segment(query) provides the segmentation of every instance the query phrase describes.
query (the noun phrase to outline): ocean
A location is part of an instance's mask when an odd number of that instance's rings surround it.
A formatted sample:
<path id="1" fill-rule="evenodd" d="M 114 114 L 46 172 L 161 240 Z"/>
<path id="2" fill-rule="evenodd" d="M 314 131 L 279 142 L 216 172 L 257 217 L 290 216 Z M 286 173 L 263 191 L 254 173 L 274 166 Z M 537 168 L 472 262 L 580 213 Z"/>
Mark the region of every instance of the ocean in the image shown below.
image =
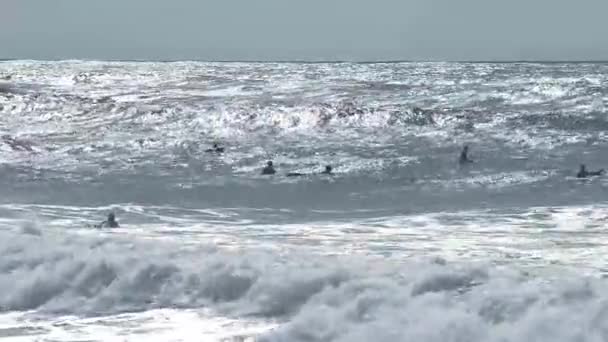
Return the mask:
<path id="1" fill-rule="evenodd" d="M 0 61 L 0 338 L 9 341 L 116 341 L 303 342 L 424 341 L 451 342 L 608 341 L 608 298 L 607 263 L 608 182 L 605 177 L 576 178 L 580 163 L 595 171 L 608 166 L 608 63 L 260 63 L 37 61 Z M 114 211 L 120 228 L 95 227 Z M 459 154 L 466 145 L 473 163 L 459 164 Z M 267 161 L 274 162 L 275 175 L 260 174 Z M 207 152 L 215 143 L 225 148 L 223 153 Z M 327 164 L 333 166 L 333 175 L 320 174 Z"/>

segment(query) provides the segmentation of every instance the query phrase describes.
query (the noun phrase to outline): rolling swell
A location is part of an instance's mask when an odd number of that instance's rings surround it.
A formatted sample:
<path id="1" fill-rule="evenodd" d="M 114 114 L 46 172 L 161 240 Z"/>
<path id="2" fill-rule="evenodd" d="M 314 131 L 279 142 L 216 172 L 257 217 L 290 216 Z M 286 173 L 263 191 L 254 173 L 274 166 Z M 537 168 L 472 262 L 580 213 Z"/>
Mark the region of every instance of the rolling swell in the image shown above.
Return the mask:
<path id="1" fill-rule="evenodd" d="M 601 150 L 604 143 L 606 66 L 602 64 L 488 64 L 428 63 L 350 64 L 211 63 L 146 63 L 70 61 L 60 62 L 8 61 L 0 64 L 1 73 L 12 76 L 6 83 L 14 91 L 0 93 L 0 134 L 29 145 L 31 153 L 0 141 L 2 172 L 0 182 L 13 197 L 41 181 L 52 192 L 67 185 L 76 194 L 98 192 L 103 201 L 78 194 L 78 201 L 99 205 L 125 200 L 121 196 L 158 203 L 171 203 L 181 198 L 186 205 L 213 205 L 214 198 L 226 197 L 226 203 L 252 205 L 266 191 L 259 186 L 257 173 L 264 161 L 272 158 L 283 172 L 314 172 L 330 163 L 353 191 L 341 193 L 343 207 L 391 206 L 395 198 L 419 198 L 423 206 L 438 204 L 437 209 L 460 202 L 466 210 L 469 200 L 455 195 L 459 190 L 469 190 L 472 198 L 480 198 L 497 189 L 512 193 L 488 204 L 528 202 L 532 205 L 544 205 L 540 198 L 562 204 L 567 200 L 555 195 L 564 186 L 564 178 L 581 162 L 608 163 Z M 469 173 L 458 172 L 455 160 L 462 145 L 469 144 L 481 163 Z M 276 203 L 263 203 L 272 207 L 286 203 L 280 194 L 298 185 L 279 177 Z M 249 189 L 251 197 L 239 202 L 243 191 L 218 195 L 218 185 Z M 203 152 L 215 141 L 227 146 L 228 154 L 212 157 Z M 51 200 L 44 192 L 35 195 L 42 204 Z M 70 194 L 56 200 L 70 205 Z M 592 191 L 587 198 L 592 201 L 601 195 Z M 144 179 L 150 192 L 137 184 Z M 370 187 L 377 198 L 369 198 Z"/>

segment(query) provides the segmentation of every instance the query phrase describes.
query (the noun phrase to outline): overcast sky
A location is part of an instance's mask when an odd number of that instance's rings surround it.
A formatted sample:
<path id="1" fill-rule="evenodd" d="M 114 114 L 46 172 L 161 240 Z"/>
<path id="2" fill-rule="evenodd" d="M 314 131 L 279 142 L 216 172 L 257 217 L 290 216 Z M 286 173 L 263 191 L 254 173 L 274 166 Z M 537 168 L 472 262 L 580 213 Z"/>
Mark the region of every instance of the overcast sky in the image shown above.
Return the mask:
<path id="1" fill-rule="evenodd" d="M 214 60 L 506 60 L 536 59 L 563 60 L 608 60 L 608 1 L 602 0 L 285 0 L 0 0 L 0 58 L 55 59 L 59 58 L 172 60 L 179 59 Z"/>

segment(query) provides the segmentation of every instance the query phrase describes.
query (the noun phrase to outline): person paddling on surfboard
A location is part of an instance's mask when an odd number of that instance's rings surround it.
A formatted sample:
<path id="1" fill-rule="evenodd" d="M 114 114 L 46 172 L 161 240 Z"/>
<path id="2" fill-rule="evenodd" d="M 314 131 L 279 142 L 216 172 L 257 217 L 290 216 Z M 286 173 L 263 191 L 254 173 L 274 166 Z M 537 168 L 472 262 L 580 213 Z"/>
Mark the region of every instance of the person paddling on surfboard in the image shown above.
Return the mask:
<path id="1" fill-rule="evenodd" d="M 225 151 L 224 147 L 218 147 L 220 146 L 216 143 L 214 143 L 212 148 L 210 149 L 205 150 L 205 152 L 209 153 L 212 152 L 219 153 L 223 153 Z"/>
<path id="2" fill-rule="evenodd" d="M 112 212 L 108 214 L 107 220 L 100 223 L 97 227 L 100 228 L 108 227 L 109 228 L 117 228 L 120 226 L 119 225 L 115 218 L 115 214 Z"/>
<path id="3" fill-rule="evenodd" d="M 333 171 L 333 169 L 331 165 L 327 165 L 325 168 L 320 174 L 329 175 L 333 175 L 332 169 Z M 296 177 L 308 175 L 304 173 L 295 172 L 291 172 L 287 174 L 287 177 Z"/>
<path id="4" fill-rule="evenodd" d="M 603 169 L 601 169 L 597 171 L 587 171 L 586 168 L 585 164 L 581 164 L 580 167 L 579 171 L 577 174 L 577 178 L 586 178 L 590 176 L 597 176 L 601 175 L 606 171 Z"/>
<path id="5" fill-rule="evenodd" d="M 332 169 L 333 171 L 333 169 L 331 165 L 327 165 L 325 168 L 325 170 L 321 172 L 321 174 L 332 175 L 333 175 Z"/>

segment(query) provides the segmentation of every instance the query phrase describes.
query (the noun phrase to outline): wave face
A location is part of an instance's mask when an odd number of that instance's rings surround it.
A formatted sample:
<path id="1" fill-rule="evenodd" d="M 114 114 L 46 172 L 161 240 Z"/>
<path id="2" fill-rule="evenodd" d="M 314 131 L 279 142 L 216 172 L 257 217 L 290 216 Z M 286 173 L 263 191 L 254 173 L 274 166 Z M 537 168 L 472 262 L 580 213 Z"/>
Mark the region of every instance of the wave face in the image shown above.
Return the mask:
<path id="1" fill-rule="evenodd" d="M 436 63 L 337 64 L 59 61 L 0 61 L 0 336 L 28 339 L 33 336 L 56 341 L 170 339 L 224 341 L 441 341 L 602 341 L 608 339 L 605 269 L 606 178 L 575 179 L 579 163 L 593 170 L 608 166 L 606 104 L 608 84 L 608 64 Z M 122 226 L 116 229 L 96 229 L 91 227 L 113 210 Z M 473 164 L 460 166 L 457 159 L 463 146 L 468 144 Z M 278 172 L 271 177 L 259 174 L 268 159 L 273 161 Z M 226 148 L 223 154 L 206 152 L 215 142 Z M 333 165 L 334 176 L 317 174 L 327 165 Z M 289 172 L 305 173 L 303 177 L 286 177 Z"/>

